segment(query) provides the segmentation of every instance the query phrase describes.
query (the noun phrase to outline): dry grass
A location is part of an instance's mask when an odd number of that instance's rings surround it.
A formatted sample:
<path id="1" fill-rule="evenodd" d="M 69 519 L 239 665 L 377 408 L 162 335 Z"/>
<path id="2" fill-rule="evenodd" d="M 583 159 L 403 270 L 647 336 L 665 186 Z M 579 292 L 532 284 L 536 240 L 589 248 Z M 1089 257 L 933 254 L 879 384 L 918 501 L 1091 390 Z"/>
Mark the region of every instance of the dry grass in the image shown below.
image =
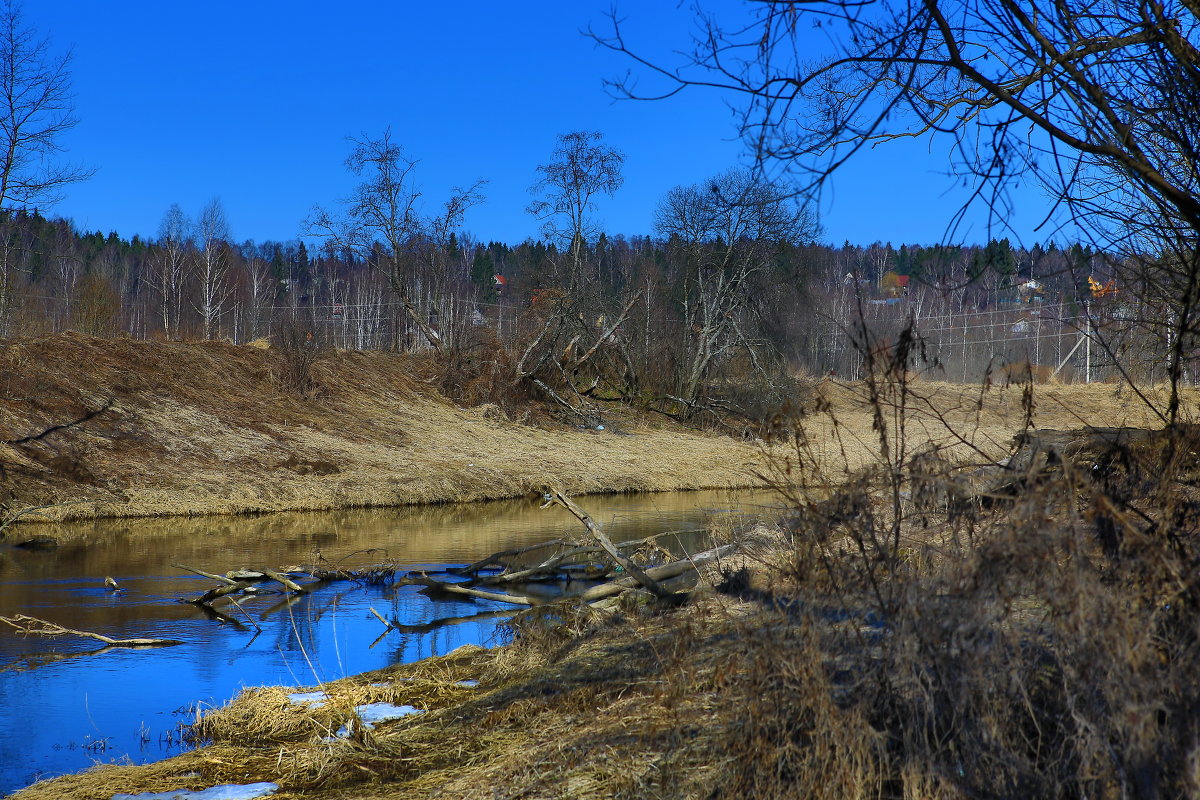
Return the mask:
<path id="1" fill-rule="evenodd" d="M 792 509 L 772 535 L 755 534 L 744 556 L 722 566 L 682 608 L 659 607 L 630 591 L 608 611 L 583 608 L 538 609 L 516 618 L 511 646 L 495 651 L 475 650 L 321 686 L 336 699 L 325 709 L 291 709 L 280 689 L 253 690 L 210 716 L 201 729 L 216 744 L 145 769 L 106 768 L 32 787 L 17 798 L 103 797 L 115 792 L 276 779 L 290 798 L 682 798 L 1121 798 L 1184 797 L 1200 795 L 1200 633 L 1200 493 L 1196 430 L 1184 429 L 1137 447 L 1116 448 L 1077 465 L 1061 458 L 1035 463 L 1008 495 L 972 495 L 964 464 L 1001 455 L 1013 433 L 1025 427 L 1144 424 L 1153 417 L 1116 386 L 1046 387 L 1031 395 L 1010 387 L 979 392 L 949 384 L 825 386 L 800 420 L 781 420 L 782 444 L 758 452 Z M 428 711 L 342 740 L 324 739 L 358 701 L 377 698 L 409 703 Z M 348 389 L 380 368 L 355 356 L 364 374 L 319 378 L 328 404 L 353 417 L 383 413 L 387 404 Z M 565 432 L 505 427 L 484 416 L 479 426 L 497 425 L 496 442 Z M 417 394 L 410 388 L 399 408 L 418 407 L 468 414 Z M 345 448 L 375 445 L 342 433 Z M 461 437 L 445 436 L 443 448 L 463 447 Z M 406 418 L 402 433 L 411 438 L 418 421 Z M 480 680 L 478 690 L 456 685 L 466 677 Z"/>
<path id="2" fill-rule="evenodd" d="M 331 352 L 312 365 L 313 392 L 302 397 L 279 386 L 275 376 L 286 366 L 278 352 L 218 343 L 146 343 L 65 335 L 7 344 L 0 352 L 0 439 L 21 438 L 114 400 L 113 409 L 90 422 L 19 447 L 0 446 L 0 453 L 21 505 L 67 502 L 39 519 L 322 509 L 519 497 L 552 482 L 573 493 L 739 487 L 753 482 L 749 472 L 759 453 L 753 447 L 730 439 L 650 426 L 627 414 L 611 421 L 604 432 L 511 422 L 494 405 L 465 410 L 444 399 L 428 384 L 427 364 L 410 357 L 381 353 Z"/>
<path id="3" fill-rule="evenodd" d="M 170 781 L 276 780 L 287 798 L 466 798 L 867 798 L 1186 797 L 1200 792 L 1200 698 L 1194 678 L 1200 668 L 1195 626 L 1200 590 L 1194 574 L 1200 493 L 1176 483 L 1155 484 L 1163 451 L 1145 448 L 1102 466 L 1058 464 L 1037 474 L 1012 499 L 938 508 L 888 491 L 892 479 L 912 487 L 909 464 L 888 472 L 870 468 L 818 497 L 801 495 L 777 531 L 744 533 L 745 552 L 706 575 L 710 583 L 681 608 L 660 607 L 632 591 L 606 612 L 587 608 L 538 609 L 516 618 L 511 645 L 492 652 L 475 649 L 321 687 L 337 699 L 327 711 L 288 710 L 281 689 L 250 691 L 210 717 L 204 730 L 217 744 L 140 772 L 114 767 L 38 785 L 17 798 L 104 796 L 109 792 L 162 787 Z M 324 734 L 371 694 L 426 707 L 429 712 L 331 743 Z M 1177 451 L 1176 475 L 1195 474 L 1194 440 Z M 1102 536 L 1105 524 L 1120 526 L 1115 545 Z M 481 681 L 478 690 L 456 686 L 464 677 Z"/>
<path id="4" fill-rule="evenodd" d="M 986 387 L 919 380 L 906 387 L 905 414 L 907 445 L 911 453 L 934 444 L 948 456 L 997 459 L 1009 453 L 1014 435 L 1026 426 L 1025 385 L 994 385 Z M 875 425 L 875 410 L 866 385 L 826 381 L 819 385 L 818 400 L 808 403 L 804 422 L 812 455 L 825 471 L 844 476 L 880 462 L 880 441 Z M 1052 384 L 1034 387 L 1031 426 L 1040 428 L 1073 429 L 1089 425 L 1159 428 L 1163 423 L 1142 400 L 1125 384 Z M 1165 406 L 1165 389 L 1144 390 L 1160 406 Z M 886 411 L 887 422 L 894 427 L 899 419 L 893 408 Z M 1188 394 L 1195 400 L 1195 390 Z"/>
<path id="5" fill-rule="evenodd" d="M 17 439 L 74 418 L 113 400 L 113 409 L 87 423 L 21 446 L 0 446 L 12 508 L 60 503 L 36 519 L 307 510 L 518 497 L 555 483 L 571 494 L 741 487 L 760 483 L 753 475 L 766 465 L 762 447 L 724 437 L 702 435 L 614 408 L 604 432 L 510 420 L 498 405 L 459 408 L 437 393 L 435 369 L 420 359 L 387 353 L 327 352 L 310 366 L 311 392 L 299 395 L 281 382 L 287 358 L 276 350 L 219 343 L 161 343 L 95 339 L 70 333 L 41 339 L 9 342 L 0 349 L 0 439 Z M 994 388 L 986 392 L 951 384 L 918 383 L 910 410 L 911 440 L 948 441 L 947 420 L 958 436 L 989 453 L 999 454 L 1023 424 L 1019 387 Z M 833 415 L 815 415 L 810 423 L 813 452 L 851 471 L 871 462 L 878 450 L 871 408 L 861 385 L 823 384 L 819 392 Z M 1044 427 L 1148 422 L 1129 389 L 1117 385 L 1039 387 L 1036 423 Z"/>
<path id="6" fill-rule="evenodd" d="M 290 798 L 495 797 L 494 792 L 529 798 L 760 797 L 760 776 L 790 769 L 788 759 L 817 760 L 818 770 L 796 785 L 799 797 L 854 798 L 853 788 L 878 784 L 878 769 L 857 750 L 881 743 L 860 714 L 839 709 L 828 694 L 810 688 L 825 685 L 822 663 L 810 630 L 788 626 L 783 615 L 710 592 L 688 607 L 665 614 L 648 612 L 636 605 L 622 615 L 583 613 L 564 629 L 533 625 L 501 658 L 485 652 L 454 653 L 444 679 L 406 680 L 405 670 L 442 670 L 441 659 L 401 668 L 386 676 L 387 687 L 341 682 L 321 687 L 338 699 L 319 712 L 288 707 L 283 689 L 249 691 L 206 719 L 201 729 L 217 741 L 209 747 L 145 768 L 106 767 L 40 784 L 17 794 L 16 799 L 107 797 L 116 791 L 144 791 L 228 781 L 275 780 Z M 350 705 L 379 695 L 426 706 L 430 711 L 341 741 L 324 741 L 327 731 L 346 719 Z M 767 702 L 784 717 L 854 733 L 852 739 L 818 741 L 816 754 L 797 741 L 786 753 L 767 746 L 776 733 L 761 712 Z M 462 689 L 450 681 L 471 675 L 482 679 L 479 689 Z"/>

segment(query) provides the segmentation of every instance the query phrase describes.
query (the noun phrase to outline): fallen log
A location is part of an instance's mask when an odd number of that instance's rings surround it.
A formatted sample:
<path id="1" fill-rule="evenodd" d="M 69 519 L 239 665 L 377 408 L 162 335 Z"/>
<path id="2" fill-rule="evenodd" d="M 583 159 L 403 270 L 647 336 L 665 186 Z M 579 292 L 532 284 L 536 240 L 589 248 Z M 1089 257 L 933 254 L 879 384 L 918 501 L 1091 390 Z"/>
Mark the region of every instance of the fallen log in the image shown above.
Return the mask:
<path id="1" fill-rule="evenodd" d="M 210 590 L 195 598 L 183 601 L 196 605 L 209 605 L 214 600 L 224 596 L 244 591 L 253 587 L 249 582 L 243 582 L 231 581 L 230 583 L 221 585 Z"/>
<path id="2" fill-rule="evenodd" d="M 286 587 L 290 591 L 297 593 L 306 593 L 307 589 L 299 585 L 283 574 L 264 566 L 260 571 L 265 575 Z"/>
<path id="3" fill-rule="evenodd" d="M 655 581 L 664 581 L 694 570 L 710 562 L 732 554 L 737 548 L 737 544 L 726 544 L 680 560 L 646 570 L 646 574 Z M 581 601 L 589 603 L 615 595 L 630 588 L 636 588 L 640 582 L 632 576 L 627 577 L 592 587 L 578 596 Z"/>
<path id="4" fill-rule="evenodd" d="M 495 552 L 485 558 L 464 567 L 454 567 L 447 570 L 449 572 L 462 575 L 473 574 L 492 566 L 504 568 L 510 566 L 503 559 L 515 557 L 531 552 L 557 546 L 566 547 L 576 546 L 572 542 L 559 539 L 519 548 L 513 548 Z"/>
<path id="5" fill-rule="evenodd" d="M 538 605 L 543 602 L 535 598 L 517 595 L 479 590 L 457 584 L 436 580 L 424 575 L 416 575 L 402 579 L 403 584 L 427 586 L 442 591 L 496 601 L 529 606 Z"/>
<path id="6" fill-rule="evenodd" d="M 607 554 L 603 547 L 591 545 L 582 545 L 559 552 L 534 566 L 514 571 L 506 570 L 500 573 L 476 578 L 477 583 L 489 585 L 517 582 L 531 582 L 539 580 L 561 580 L 564 576 L 570 581 L 571 575 L 565 574 L 568 567 L 591 569 L 596 562 L 584 558 L 591 555 Z M 616 547 L 622 551 L 628 551 L 651 543 L 661 538 L 696 531 L 692 530 L 671 530 L 638 539 L 615 543 Z M 607 566 L 602 565 L 601 569 L 590 572 L 586 577 L 597 577 L 607 570 Z M 456 574 L 463 574 L 460 570 L 447 570 Z M 555 544 L 567 545 L 568 543 L 559 541 Z M 522 548 L 524 552 L 535 548 Z M 489 559 L 497 557 L 493 555 Z"/>
<path id="7" fill-rule="evenodd" d="M 635 563 L 620 552 L 597 523 L 568 497 L 558 489 L 550 488 L 549 494 L 553 502 L 557 502 L 578 518 L 610 557 L 639 583 L 660 598 L 666 598 L 672 594 L 661 586 Z"/>
<path id="8" fill-rule="evenodd" d="M 587 548 L 575 548 L 555 555 L 532 567 L 511 572 L 507 571 L 494 575 L 477 578 L 478 583 L 490 585 L 518 582 L 529 582 L 548 579 L 561 579 L 563 572 L 559 569 L 568 566 L 567 562 L 580 556 L 587 555 L 597 552 L 600 548 L 585 547 Z"/>
<path id="9" fill-rule="evenodd" d="M 1158 467 L 1157 456 L 1172 438 L 1183 445 L 1181 451 L 1193 451 L 1200 440 L 1200 425 L 1181 424 L 1159 429 L 1088 426 L 1076 429 L 1034 429 L 1017 434 L 1012 441 L 1012 450 L 1009 456 L 997 463 L 978 467 L 962 474 L 958 494 L 961 499 L 1009 499 L 1018 494 L 1044 473 L 1070 463 L 1097 466 L 1118 462 L 1125 463 L 1125 470 L 1141 460 L 1141 469 L 1153 470 Z"/>
<path id="10" fill-rule="evenodd" d="M 98 633 L 67 628 L 56 623 L 21 614 L 11 617 L 0 616 L 0 621 L 14 628 L 22 635 L 34 635 L 52 637 L 71 635 L 95 639 L 113 647 L 149 647 L 170 646 L 184 644 L 182 640 L 149 638 L 117 639 Z"/>

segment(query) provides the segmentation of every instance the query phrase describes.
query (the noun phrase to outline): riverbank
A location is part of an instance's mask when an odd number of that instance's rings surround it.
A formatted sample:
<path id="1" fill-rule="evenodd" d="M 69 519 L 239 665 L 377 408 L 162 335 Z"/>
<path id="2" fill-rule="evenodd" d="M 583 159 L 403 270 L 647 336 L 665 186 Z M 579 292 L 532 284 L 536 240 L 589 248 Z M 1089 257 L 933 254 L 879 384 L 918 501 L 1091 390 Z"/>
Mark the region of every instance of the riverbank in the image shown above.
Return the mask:
<path id="1" fill-rule="evenodd" d="M 528 405 L 508 411 L 493 403 L 464 409 L 439 393 L 434 365 L 421 357 L 379 352 L 327 351 L 307 365 L 303 391 L 294 389 L 295 356 L 268 347 L 217 342 L 144 342 L 98 339 L 71 333 L 0 343 L 0 460 L 5 516 L 44 506 L 25 520 L 52 521 L 106 517 L 256 513 L 470 501 L 524 496 L 555 484 L 570 494 L 763 486 L 764 445 L 701 432 L 614 403 L 598 426 L 582 428 Z M 1001 457 L 1027 419 L 1020 387 L 975 387 L 918 381 L 907 412 L 909 444 L 914 448 L 932 444 Z M 874 411 L 862 385 L 815 383 L 806 424 L 809 448 L 831 475 L 846 474 L 878 459 Z M 1076 427 L 1086 424 L 1156 425 L 1144 403 L 1122 385 L 1038 386 L 1033 424 L 1043 427 Z"/>
<path id="2" fill-rule="evenodd" d="M 13 795 L 21 800 L 108 798 L 115 794 L 273 781 L 282 788 L 274 797 L 310 800 L 341 798 L 514 796 L 549 797 L 693 796 L 727 777 L 741 755 L 727 748 L 728 726 L 755 709 L 746 694 L 763 688 L 739 682 L 736 660 L 746 652 L 738 633 L 764 623 L 762 606 L 713 587 L 720 579 L 720 569 L 707 573 L 711 585 L 694 591 L 686 605 L 672 609 L 650 605 L 634 597 L 607 611 L 584 607 L 555 609 L 559 624 L 547 625 L 535 611 L 516 623 L 513 643 L 497 648 L 463 647 L 449 654 L 298 689 L 249 688 L 227 706 L 207 711 L 197 731 L 209 744 L 158 763 L 141 766 L 110 765 L 40 783 Z M 380 702 L 418 712 L 367 729 L 352 722 L 356 708 Z M 761 530 L 742 539 L 756 558 L 772 552 L 777 536 Z M 725 570 L 752 563 L 737 557 L 724 563 Z M 350 722 L 350 735 L 335 735 Z"/>
<path id="3" fill-rule="evenodd" d="M 329 351 L 312 362 L 305 392 L 287 389 L 288 356 L 272 348 L 218 343 L 143 342 L 98 339 L 67 333 L 35 340 L 6 342 L 0 350 L 0 447 L 8 512 L 48 505 L 32 519 L 55 521 L 89 518 L 276 512 L 484 500 L 524 496 L 552 483 L 573 494 L 753 486 L 760 450 L 751 444 L 670 425 L 616 407 L 601 426 L 583 428 L 523 412 L 515 419 L 494 404 L 462 409 L 438 393 L 431 364 L 420 358 L 390 353 Z"/>
<path id="4" fill-rule="evenodd" d="M 197 728 L 212 744 L 145 767 L 108 766 L 36 785 L 16 795 L 22 800 L 111 797 L 115 793 L 272 781 L 292 800 L 405 797 L 854 797 L 1121 796 L 1142 785 L 1175 797 L 1200 791 L 1195 748 L 1197 651 L 1192 640 L 1200 590 L 1177 577 L 1194 573 L 1197 523 L 1195 430 L 1094 447 L 1072 464 L 1069 458 L 1029 458 L 1005 481 L 980 480 L 978 467 L 1010 452 L 1012 435 L 1026 426 L 1155 425 L 1147 405 L 1122 385 L 976 388 L 921 382 L 872 405 L 868 386 L 827 383 L 818 386 L 799 429 L 784 427 L 774 447 L 732 444 L 759 453 L 765 470 L 792 499 L 792 509 L 774 529 L 729 533 L 743 546 L 743 558 L 722 560 L 685 602 L 656 603 L 633 591 L 606 610 L 564 605 L 534 610 L 515 624 L 512 644 L 396 666 L 310 687 L 325 694 L 317 706 L 277 688 L 250 689 Z M 382 701 L 421 712 L 336 737 L 361 705 Z M 591 439 L 605 433 L 568 432 Z"/>

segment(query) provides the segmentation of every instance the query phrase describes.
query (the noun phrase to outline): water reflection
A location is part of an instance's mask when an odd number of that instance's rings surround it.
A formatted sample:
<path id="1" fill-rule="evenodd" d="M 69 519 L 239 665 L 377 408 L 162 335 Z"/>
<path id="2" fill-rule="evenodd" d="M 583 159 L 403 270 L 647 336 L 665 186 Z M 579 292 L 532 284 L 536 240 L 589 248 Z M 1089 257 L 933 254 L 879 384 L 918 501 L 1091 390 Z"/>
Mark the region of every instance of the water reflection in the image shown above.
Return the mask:
<path id="1" fill-rule="evenodd" d="M 562 508 L 541 510 L 533 500 L 481 504 L 229 518 L 97 521 L 81 525 L 39 526 L 35 533 L 56 537 L 61 546 L 46 552 L 0 547 L 0 616 L 22 613 L 119 638 L 150 637 L 183 639 L 184 646 L 150 650 L 95 648 L 95 641 L 24 639 L 0 630 L 0 779 L 0 794 L 28 784 L 40 776 L 85 768 L 96 760 L 155 761 L 179 746 L 175 730 L 196 704 L 220 706 L 244 687 L 267 684 L 306 685 L 446 652 L 467 643 L 490 643 L 498 621 L 514 611 L 504 604 L 458 596 L 430 598 L 417 586 L 331 584 L 302 597 L 267 592 L 210 610 L 176 601 L 206 591 L 213 583 L 170 566 L 177 562 L 211 572 L 310 562 L 322 557 L 352 569 L 390 560 L 405 568 L 438 568 L 469 563 L 497 550 L 578 535 L 579 523 Z M 584 498 L 583 505 L 620 541 L 670 529 L 695 529 L 735 508 L 754 511 L 773 502 L 767 494 L 683 493 L 675 494 Z M 105 575 L 119 581 L 121 593 L 104 588 Z M 395 625 L 387 630 L 375 612 Z"/>

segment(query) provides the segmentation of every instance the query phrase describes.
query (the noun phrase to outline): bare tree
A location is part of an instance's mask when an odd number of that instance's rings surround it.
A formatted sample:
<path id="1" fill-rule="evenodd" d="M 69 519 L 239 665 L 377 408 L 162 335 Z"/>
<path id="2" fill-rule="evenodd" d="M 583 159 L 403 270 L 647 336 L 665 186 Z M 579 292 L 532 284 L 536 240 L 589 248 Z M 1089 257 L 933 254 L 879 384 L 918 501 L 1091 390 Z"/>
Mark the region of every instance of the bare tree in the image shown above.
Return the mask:
<path id="1" fill-rule="evenodd" d="M 442 336 L 432 328 L 426 315 L 419 311 L 411 289 L 407 267 L 410 256 L 417 252 L 423 238 L 429 236 L 446 238 L 461 225 L 466 210 L 483 200 L 480 180 L 465 189 L 456 188 L 446 203 L 444 213 L 429 221 L 422 217 L 418 203 L 421 193 L 414 180 L 416 161 L 408 157 L 401 146 L 393 142 L 389 128 L 379 137 L 350 138 L 353 148 L 346 162 L 347 169 L 364 180 L 346 200 L 344 216 L 337 216 L 318 206 L 306 222 L 307 234 L 322 237 L 332 249 L 352 252 L 371 263 L 380 261 L 393 291 L 418 329 L 433 348 L 439 350 L 443 347 Z"/>
<path id="2" fill-rule="evenodd" d="M 164 215 L 158 230 L 158 247 L 154 249 L 146 281 L 155 289 L 160 305 L 160 317 L 165 335 L 171 339 L 180 337 L 182 311 L 185 286 L 191 267 L 189 251 L 191 247 L 191 223 L 178 204 L 174 202 Z"/>
<path id="3" fill-rule="evenodd" d="M 683 333 L 686 344 L 678 398 L 693 409 L 701 398 L 704 384 L 713 366 L 735 349 L 744 348 L 754 367 L 761 372 L 761 346 L 752 339 L 750 326 L 755 276 L 769 267 L 782 246 L 814 240 L 819 231 L 815 216 L 795 201 L 793 192 L 759 179 L 751 171 L 737 168 L 697 185 L 676 187 L 662 200 L 656 212 L 656 230 L 674 244 L 685 271 L 681 281 Z"/>
<path id="4" fill-rule="evenodd" d="M 595 236 L 597 230 L 590 216 L 595 209 L 595 197 L 600 193 L 613 195 L 625 181 L 621 173 L 625 158 L 622 152 L 603 143 L 603 134 L 593 131 L 578 131 L 559 135 L 550 162 L 537 168 L 542 177 L 530 190 L 545 195 L 545 199 L 533 202 L 527 210 L 544 223 L 543 232 L 547 237 L 560 240 L 568 246 L 572 262 L 571 285 L 575 286 L 582 278 L 583 253 L 589 239 Z"/>
<path id="5" fill-rule="evenodd" d="M 254 249 L 253 243 L 248 241 L 241 247 L 246 256 L 244 266 L 245 297 L 249 319 L 246 329 L 248 340 L 254 340 L 263 335 L 262 326 L 267 325 L 266 335 L 270 333 L 270 310 L 276 298 L 278 287 L 278 282 L 273 274 L 270 262 Z"/>
<path id="6" fill-rule="evenodd" d="M 24 24 L 21 5 L 13 0 L 6 0 L 0 10 L 0 207 L 11 204 L 22 206 L 52 203 L 60 199 L 60 191 L 68 185 L 91 177 L 92 171 L 81 166 L 51 165 L 50 158 L 63 150 L 59 137 L 76 125 L 70 90 L 70 54 L 53 55 L 49 41 Z"/>
<path id="7" fill-rule="evenodd" d="M 225 312 L 232 293 L 228 272 L 228 244 L 230 233 L 222 204 L 215 198 L 204 206 L 196 223 L 196 236 L 199 249 L 196 270 L 199 294 L 195 307 L 201 318 L 203 339 L 208 340 L 214 338 L 221 317 Z"/>
<path id="8" fill-rule="evenodd" d="M 761 0 L 741 19 L 703 17 L 693 52 L 681 64 L 665 65 L 628 46 L 614 14 L 610 29 L 594 38 L 626 54 L 667 84 L 661 95 L 701 86 L 732 93 L 741 112 L 741 132 L 761 162 L 787 165 L 811 191 L 861 149 L 901 138 L 943 138 L 951 148 L 955 175 L 970 180 L 974 198 L 990 208 L 992 222 L 1003 227 L 1010 209 L 1009 190 L 1016 180 L 1041 182 L 1069 220 L 1134 268 L 1124 282 L 1141 282 L 1157 310 L 1145 323 L 1158 325 L 1169 359 L 1172 384 L 1177 386 L 1200 335 L 1200 110 L 1200 7 L 1190 0 L 1115 3 L 928 0 L 866 3 L 855 0 Z M 630 79 L 613 83 L 619 95 L 647 97 Z M 1176 419 L 1180 396 L 1174 391 L 1163 418 Z"/>

